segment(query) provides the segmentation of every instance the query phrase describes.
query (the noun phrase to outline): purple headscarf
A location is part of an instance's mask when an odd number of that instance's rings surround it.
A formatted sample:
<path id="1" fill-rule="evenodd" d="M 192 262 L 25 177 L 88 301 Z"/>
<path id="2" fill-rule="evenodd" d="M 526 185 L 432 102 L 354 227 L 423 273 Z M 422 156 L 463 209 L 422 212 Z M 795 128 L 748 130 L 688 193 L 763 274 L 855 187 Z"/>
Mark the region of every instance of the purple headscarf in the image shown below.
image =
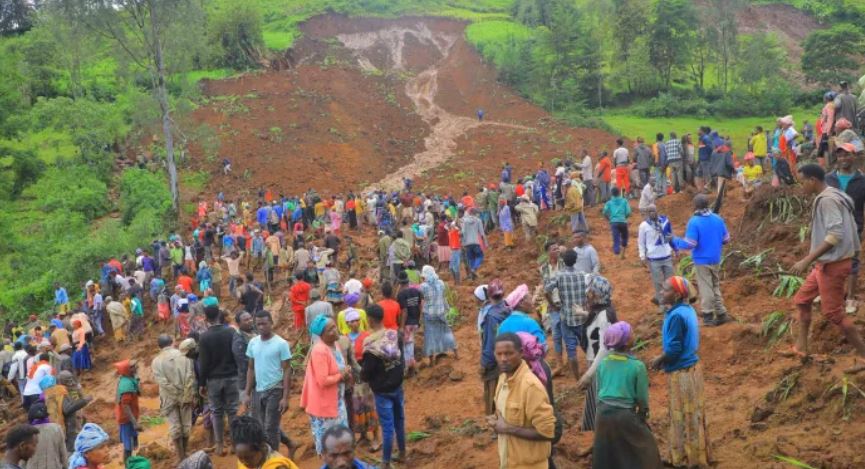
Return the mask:
<path id="1" fill-rule="evenodd" d="M 632 334 L 632 329 L 630 324 L 624 321 L 620 321 L 609 326 L 604 333 L 603 341 L 606 348 L 610 350 L 620 350 L 626 346 Z"/>
<path id="2" fill-rule="evenodd" d="M 516 332 L 522 344 L 522 355 L 534 374 L 538 377 L 541 382 L 546 385 L 548 378 L 540 361 L 545 357 L 545 349 L 538 343 L 537 339 L 534 335 L 524 332 Z"/>

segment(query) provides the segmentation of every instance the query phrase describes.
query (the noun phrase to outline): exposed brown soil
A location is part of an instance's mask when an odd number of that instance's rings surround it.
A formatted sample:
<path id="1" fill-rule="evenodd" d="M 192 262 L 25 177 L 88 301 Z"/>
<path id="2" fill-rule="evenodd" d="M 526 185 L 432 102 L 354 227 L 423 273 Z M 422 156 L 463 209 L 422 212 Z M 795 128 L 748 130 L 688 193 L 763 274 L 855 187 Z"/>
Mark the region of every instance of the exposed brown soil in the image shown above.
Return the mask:
<path id="1" fill-rule="evenodd" d="M 351 19 L 329 16 L 313 19 L 304 27 L 308 38 L 291 54 L 301 64 L 291 71 L 265 73 L 206 84 L 207 96 L 236 95 L 250 111 L 229 113 L 216 102 L 197 111 L 196 118 L 219 128 L 224 153 L 233 159 L 235 173 L 227 179 L 218 172 L 219 161 L 210 162 L 194 151 L 192 165 L 215 174 L 205 191 L 209 199 L 219 189 L 242 197 L 265 185 L 294 194 L 311 186 L 327 194 L 355 189 L 399 175 L 423 152 L 441 159 L 417 178 L 419 187 L 452 194 L 496 179 L 504 160 L 514 165 L 518 175 L 534 171 L 539 163 L 587 148 L 593 153 L 613 146 L 614 136 L 596 130 L 568 128 L 549 119 L 544 112 L 494 82 L 494 73 L 462 39 L 462 23 L 436 19 Z M 792 311 L 791 301 L 770 296 L 778 281 L 727 265 L 722 286 L 730 312 L 740 321 L 720 328 L 701 330 L 701 355 L 704 368 L 709 432 L 717 468 L 784 467 L 773 456 L 780 454 L 796 457 L 817 467 L 856 468 L 865 465 L 861 449 L 865 401 L 851 389 L 848 399 L 849 420 L 842 420 L 841 397 L 831 386 L 841 380 L 841 370 L 850 364 L 851 351 L 834 328 L 817 318 L 813 335 L 815 351 L 826 355 L 804 365 L 776 352 L 788 346 L 789 336 L 771 348 L 760 334 L 761 319 L 773 310 Z M 411 460 L 402 468 L 488 468 L 497 466 L 496 446 L 483 422 L 482 385 L 477 375 L 479 343 L 475 329 L 476 305 L 471 292 L 473 285 L 455 286 L 462 318 L 455 331 L 460 348 L 460 360 L 447 359 L 406 382 L 407 431 L 428 431 L 431 437 L 409 445 Z M 624 260 L 612 257 L 607 225 L 596 208 L 587 210 L 593 243 L 601 255 L 604 274 L 614 283 L 614 302 L 621 318 L 634 324 L 639 338 L 649 342 L 636 354 L 646 362 L 660 352 L 660 316 L 649 302 L 652 295 L 648 273 L 639 263 L 632 243 Z M 757 195 L 747 208 L 738 189 L 732 189 L 722 212 L 734 237 L 734 245 L 745 257 L 774 246 L 777 260 L 786 266 L 802 251 L 796 222 L 781 228 L 758 223 L 767 216 L 765 201 L 773 195 Z M 109 362 L 134 356 L 150 362 L 156 331 L 150 330 L 146 342 L 120 347 L 103 340 L 96 352 L 97 370 L 83 380 L 86 388 L 99 399 L 86 410 L 87 417 L 111 427 L 114 378 Z M 378 69 L 393 67 L 392 49 L 384 45 L 347 50 L 334 35 L 370 33 L 390 28 L 415 28 L 419 24 L 438 35 L 457 35 L 447 54 L 411 33 L 405 39 L 404 72 L 384 76 L 361 71 L 362 57 Z M 581 455 L 591 444 L 592 436 L 577 431 L 584 396 L 576 392 L 571 376 L 556 380 L 556 395 L 567 425 L 555 458 L 560 468 L 590 467 L 590 459 Z M 536 244 L 520 239 L 515 251 L 502 250 L 500 235 L 494 234 L 480 278 L 501 277 L 509 290 L 521 283 L 538 284 Z M 423 140 L 435 134 L 437 122 L 406 95 L 407 83 L 434 67 L 437 90 L 425 105 L 454 120 L 472 119 L 476 107 L 483 107 L 493 124 L 454 130 L 443 140 Z M 311 446 L 307 417 L 298 409 L 299 391 L 297 386 L 282 426 L 303 445 L 296 462 L 304 469 L 321 467 Z M 668 429 L 666 377 L 651 372 L 651 425 L 665 456 Z M 661 198 L 658 209 L 672 219 L 675 232 L 681 234 L 691 212 L 690 193 Z M 154 468 L 172 468 L 164 426 L 156 425 L 141 435 L 147 453 L 159 458 Z M 366 266 L 372 266 L 374 234 L 369 228 L 356 236 Z M 557 213 L 543 215 L 541 233 L 568 238 Z M 773 392 L 783 377 L 798 373 L 798 380 L 785 399 Z M 145 370 L 143 379 L 149 390 L 144 405 L 146 414 L 156 414 L 152 383 Z M 259 135 L 276 124 L 285 131 L 280 144 Z M 192 440 L 196 448 L 205 446 L 203 430 L 197 425 Z M 234 467 L 232 458 L 220 458 L 216 467 Z M 361 455 L 371 460 L 381 457 L 361 449 Z M 850 377 L 851 381 L 865 388 L 863 377 Z M 636 234 L 637 219 L 633 217 L 630 231 Z M 500 126 L 495 122 L 522 126 L 518 128 Z M 391 93 L 397 104 L 385 102 Z"/>

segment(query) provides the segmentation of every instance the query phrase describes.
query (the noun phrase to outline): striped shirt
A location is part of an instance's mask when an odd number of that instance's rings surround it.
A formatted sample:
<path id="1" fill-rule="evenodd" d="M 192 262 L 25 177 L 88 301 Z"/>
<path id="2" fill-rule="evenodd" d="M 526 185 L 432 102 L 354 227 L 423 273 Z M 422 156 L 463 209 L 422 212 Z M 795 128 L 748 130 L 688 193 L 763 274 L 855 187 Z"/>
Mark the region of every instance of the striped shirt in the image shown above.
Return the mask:
<path id="1" fill-rule="evenodd" d="M 665 143 L 666 157 L 666 162 L 677 161 L 682 160 L 681 143 L 678 139 L 674 139 L 670 139 Z"/>

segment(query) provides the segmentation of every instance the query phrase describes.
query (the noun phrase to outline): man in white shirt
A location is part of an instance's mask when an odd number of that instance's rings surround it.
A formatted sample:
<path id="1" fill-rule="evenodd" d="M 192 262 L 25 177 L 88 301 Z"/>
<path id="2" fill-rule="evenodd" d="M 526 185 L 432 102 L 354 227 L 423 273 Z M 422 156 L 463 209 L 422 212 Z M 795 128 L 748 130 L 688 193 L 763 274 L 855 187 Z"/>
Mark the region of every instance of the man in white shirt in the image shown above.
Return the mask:
<path id="1" fill-rule="evenodd" d="M 584 202 L 586 206 L 594 206 L 595 200 L 595 196 L 593 180 L 594 174 L 594 167 L 592 159 L 587 150 L 583 149 L 583 154 L 582 161 L 580 165 L 582 177 L 582 181 L 585 186 L 584 197 Z"/>
<path id="2" fill-rule="evenodd" d="M 600 264 L 597 252 L 593 246 L 586 242 L 586 231 L 579 230 L 574 233 L 573 238 L 575 245 L 573 249 L 577 254 L 577 260 L 573 268 L 578 272 L 592 274 L 598 274 L 600 271 Z"/>
<path id="3" fill-rule="evenodd" d="M 640 260 L 649 270 L 655 292 L 655 299 L 661 311 L 665 311 L 662 293 L 663 286 L 666 280 L 674 275 L 672 260 L 674 250 L 671 242 L 672 238 L 672 232 L 671 225 L 667 217 L 658 215 L 655 205 L 649 205 L 644 210 L 645 220 L 639 225 L 638 244 Z"/>

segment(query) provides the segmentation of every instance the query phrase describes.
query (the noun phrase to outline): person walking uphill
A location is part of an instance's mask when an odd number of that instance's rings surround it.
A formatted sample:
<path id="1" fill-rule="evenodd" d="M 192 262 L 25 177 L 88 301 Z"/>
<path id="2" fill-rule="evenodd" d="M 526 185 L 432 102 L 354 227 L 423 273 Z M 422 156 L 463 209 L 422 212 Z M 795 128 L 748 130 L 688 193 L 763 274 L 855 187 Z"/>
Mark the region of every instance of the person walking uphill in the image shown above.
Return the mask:
<path id="1" fill-rule="evenodd" d="M 855 147 L 849 143 L 839 145 L 835 152 L 838 169 L 826 175 L 825 180 L 826 184 L 842 191 L 852 199 L 854 206 L 853 216 L 856 223 L 857 232 L 861 241 L 865 224 L 865 177 L 856 167 L 856 154 Z M 856 312 L 858 308 L 857 296 L 858 276 L 860 265 L 859 255 L 853 255 L 851 274 L 848 278 L 847 290 L 846 313 L 851 314 Z"/>
<path id="2" fill-rule="evenodd" d="M 499 373 L 495 358 L 495 339 L 500 325 L 510 314 L 510 310 L 504 299 L 504 287 L 500 279 L 494 279 L 487 285 L 486 294 L 490 302 L 479 315 L 479 321 L 481 340 L 480 374 L 484 384 L 484 399 L 486 415 L 492 415 L 495 410 L 494 392 L 498 379 Z"/>
<path id="3" fill-rule="evenodd" d="M 577 349 L 579 345 L 583 327 L 588 317 L 587 306 L 587 292 L 588 286 L 587 275 L 577 271 L 574 267 L 577 260 L 577 253 L 572 250 L 567 250 L 561 255 L 564 266 L 556 272 L 545 284 L 544 289 L 549 303 L 553 306 L 554 310 L 560 311 L 562 333 L 569 365 L 576 381 L 580 378 L 577 356 Z M 553 295 L 554 291 L 558 293 L 558 299 Z"/>
<path id="4" fill-rule="evenodd" d="M 487 423 L 497 436 L 498 451 L 501 469 L 547 469 L 552 448 L 551 442 L 555 433 L 556 418 L 545 387 L 522 358 L 522 343 L 518 335 L 513 333 L 505 333 L 498 336 L 495 341 L 495 357 L 500 374 L 495 391 L 496 414 L 487 417 Z"/>
<path id="5" fill-rule="evenodd" d="M 662 328 L 662 340 L 663 354 L 652 361 L 653 369 L 663 369 L 668 378 L 670 427 L 669 433 L 670 455 L 670 463 L 675 467 L 707 467 L 711 459 L 706 417 L 703 379 L 702 370 L 697 353 L 699 346 L 699 326 L 695 310 L 689 304 L 693 296 L 690 283 L 684 277 L 674 276 L 665 282 L 663 291 L 664 303 L 673 306 L 666 312 Z"/>
<path id="6" fill-rule="evenodd" d="M 630 157 L 629 150 L 625 147 L 623 139 L 620 138 L 616 140 L 617 147 L 613 154 L 613 162 L 615 166 L 615 178 L 616 186 L 622 194 L 629 194 L 631 189 L 630 182 Z"/>
<path id="7" fill-rule="evenodd" d="M 811 240 L 809 254 L 795 264 L 790 270 L 794 275 L 803 274 L 810 264 L 816 263 L 793 299 L 799 313 L 799 331 L 794 352 L 804 358 L 808 353 L 808 337 L 811 320 L 812 301 L 819 295 L 821 299 L 821 309 L 825 317 L 840 329 L 848 342 L 853 346 L 860 358 L 848 372 L 857 372 L 865 370 L 865 345 L 852 320 L 844 313 L 844 291 L 847 278 L 851 272 L 852 260 L 859 248 L 860 242 L 854 216 L 854 203 L 848 195 L 835 188 L 826 185 L 824 169 L 814 163 L 800 167 L 799 172 L 806 195 L 817 195 L 813 203 L 811 218 Z"/>
<path id="8" fill-rule="evenodd" d="M 703 321 L 704 325 L 709 327 L 722 325 L 730 321 L 723 299 L 720 288 L 720 266 L 723 246 L 730 241 L 730 236 L 724 221 L 719 215 L 713 213 L 709 208 L 709 198 L 703 194 L 698 194 L 694 199 L 695 212 L 687 224 L 685 238 L 673 237 L 673 247 L 678 250 L 692 250 L 692 257 L 695 267 Z"/>
<path id="9" fill-rule="evenodd" d="M 648 376 L 645 365 L 638 359 L 628 353 L 634 341 L 630 325 L 626 322 L 618 322 L 608 327 L 603 336 L 604 345 L 609 352 L 601 361 L 597 369 L 598 397 L 595 436 L 592 454 L 592 467 L 600 469 L 660 469 L 662 465 L 656 441 L 646 421 L 649 409 Z"/>
<path id="10" fill-rule="evenodd" d="M 631 209 L 629 203 L 624 197 L 620 196 L 620 189 L 617 187 L 612 189 L 612 198 L 604 204 L 603 215 L 609 220 L 613 243 L 613 250 L 614 254 L 624 258 L 626 249 L 628 244 L 628 227 L 627 220 L 631 213 Z"/>
<path id="11" fill-rule="evenodd" d="M 269 312 L 261 311 L 256 314 L 254 319 L 259 335 L 250 340 L 245 354 L 248 359 L 244 400 L 241 405 L 250 406 L 254 416 L 264 427 L 268 443 L 273 448 L 279 448 L 280 438 L 280 418 L 288 408 L 288 402 L 292 376 L 290 361 L 292 357 L 288 341 L 273 333 L 273 320 Z"/>
<path id="12" fill-rule="evenodd" d="M 167 419 L 169 426 L 169 435 L 174 445 L 178 462 L 186 457 L 192 424 L 192 412 L 194 405 L 196 388 L 195 371 L 192 361 L 185 357 L 177 348 L 173 347 L 173 340 L 169 335 L 163 334 L 158 337 L 158 345 L 161 350 L 153 360 L 151 366 L 153 377 L 159 387 L 160 409 L 163 416 Z"/>
<path id="13" fill-rule="evenodd" d="M 205 316 L 209 326 L 208 330 L 201 335 L 199 346 L 199 391 L 202 396 L 206 395 L 213 412 L 213 430 L 215 437 L 217 455 L 222 456 L 226 454 L 224 440 L 225 418 L 231 424 L 237 413 L 239 401 L 239 392 L 237 366 L 233 356 L 230 352 L 235 332 L 233 328 L 221 322 L 222 313 L 217 306 L 207 306 L 205 310 Z"/>
<path id="14" fill-rule="evenodd" d="M 383 324 L 384 312 L 380 306 L 372 305 L 366 310 L 372 333 L 364 339 L 360 378 L 368 384 L 374 394 L 376 409 L 382 433 L 382 469 L 392 469 L 391 459 L 394 437 L 398 447 L 398 461 L 406 461 L 406 446 L 404 396 L 402 387 L 404 372 L 404 363 L 401 355 L 397 331 L 385 328 Z"/>
<path id="15" fill-rule="evenodd" d="M 487 241 L 482 222 L 478 216 L 476 208 L 471 208 L 466 213 L 462 220 L 462 229 L 461 233 L 462 237 L 461 243 L 467 259 L 469 271 L 468 279 L 477 279 L 477 271 L 480 267 L 484 258 L 484 253 L 481 244 L 487 245 Z"/>
<path id="16" fill-rule="evenodd" d="M 589 231 L 584 212 L 584 199 L 579 189 L 570 181 L 566 182 L 565 202 L 564 207 L 570 218 L 570 225 L 572 233 L 580 230 Z"/>

